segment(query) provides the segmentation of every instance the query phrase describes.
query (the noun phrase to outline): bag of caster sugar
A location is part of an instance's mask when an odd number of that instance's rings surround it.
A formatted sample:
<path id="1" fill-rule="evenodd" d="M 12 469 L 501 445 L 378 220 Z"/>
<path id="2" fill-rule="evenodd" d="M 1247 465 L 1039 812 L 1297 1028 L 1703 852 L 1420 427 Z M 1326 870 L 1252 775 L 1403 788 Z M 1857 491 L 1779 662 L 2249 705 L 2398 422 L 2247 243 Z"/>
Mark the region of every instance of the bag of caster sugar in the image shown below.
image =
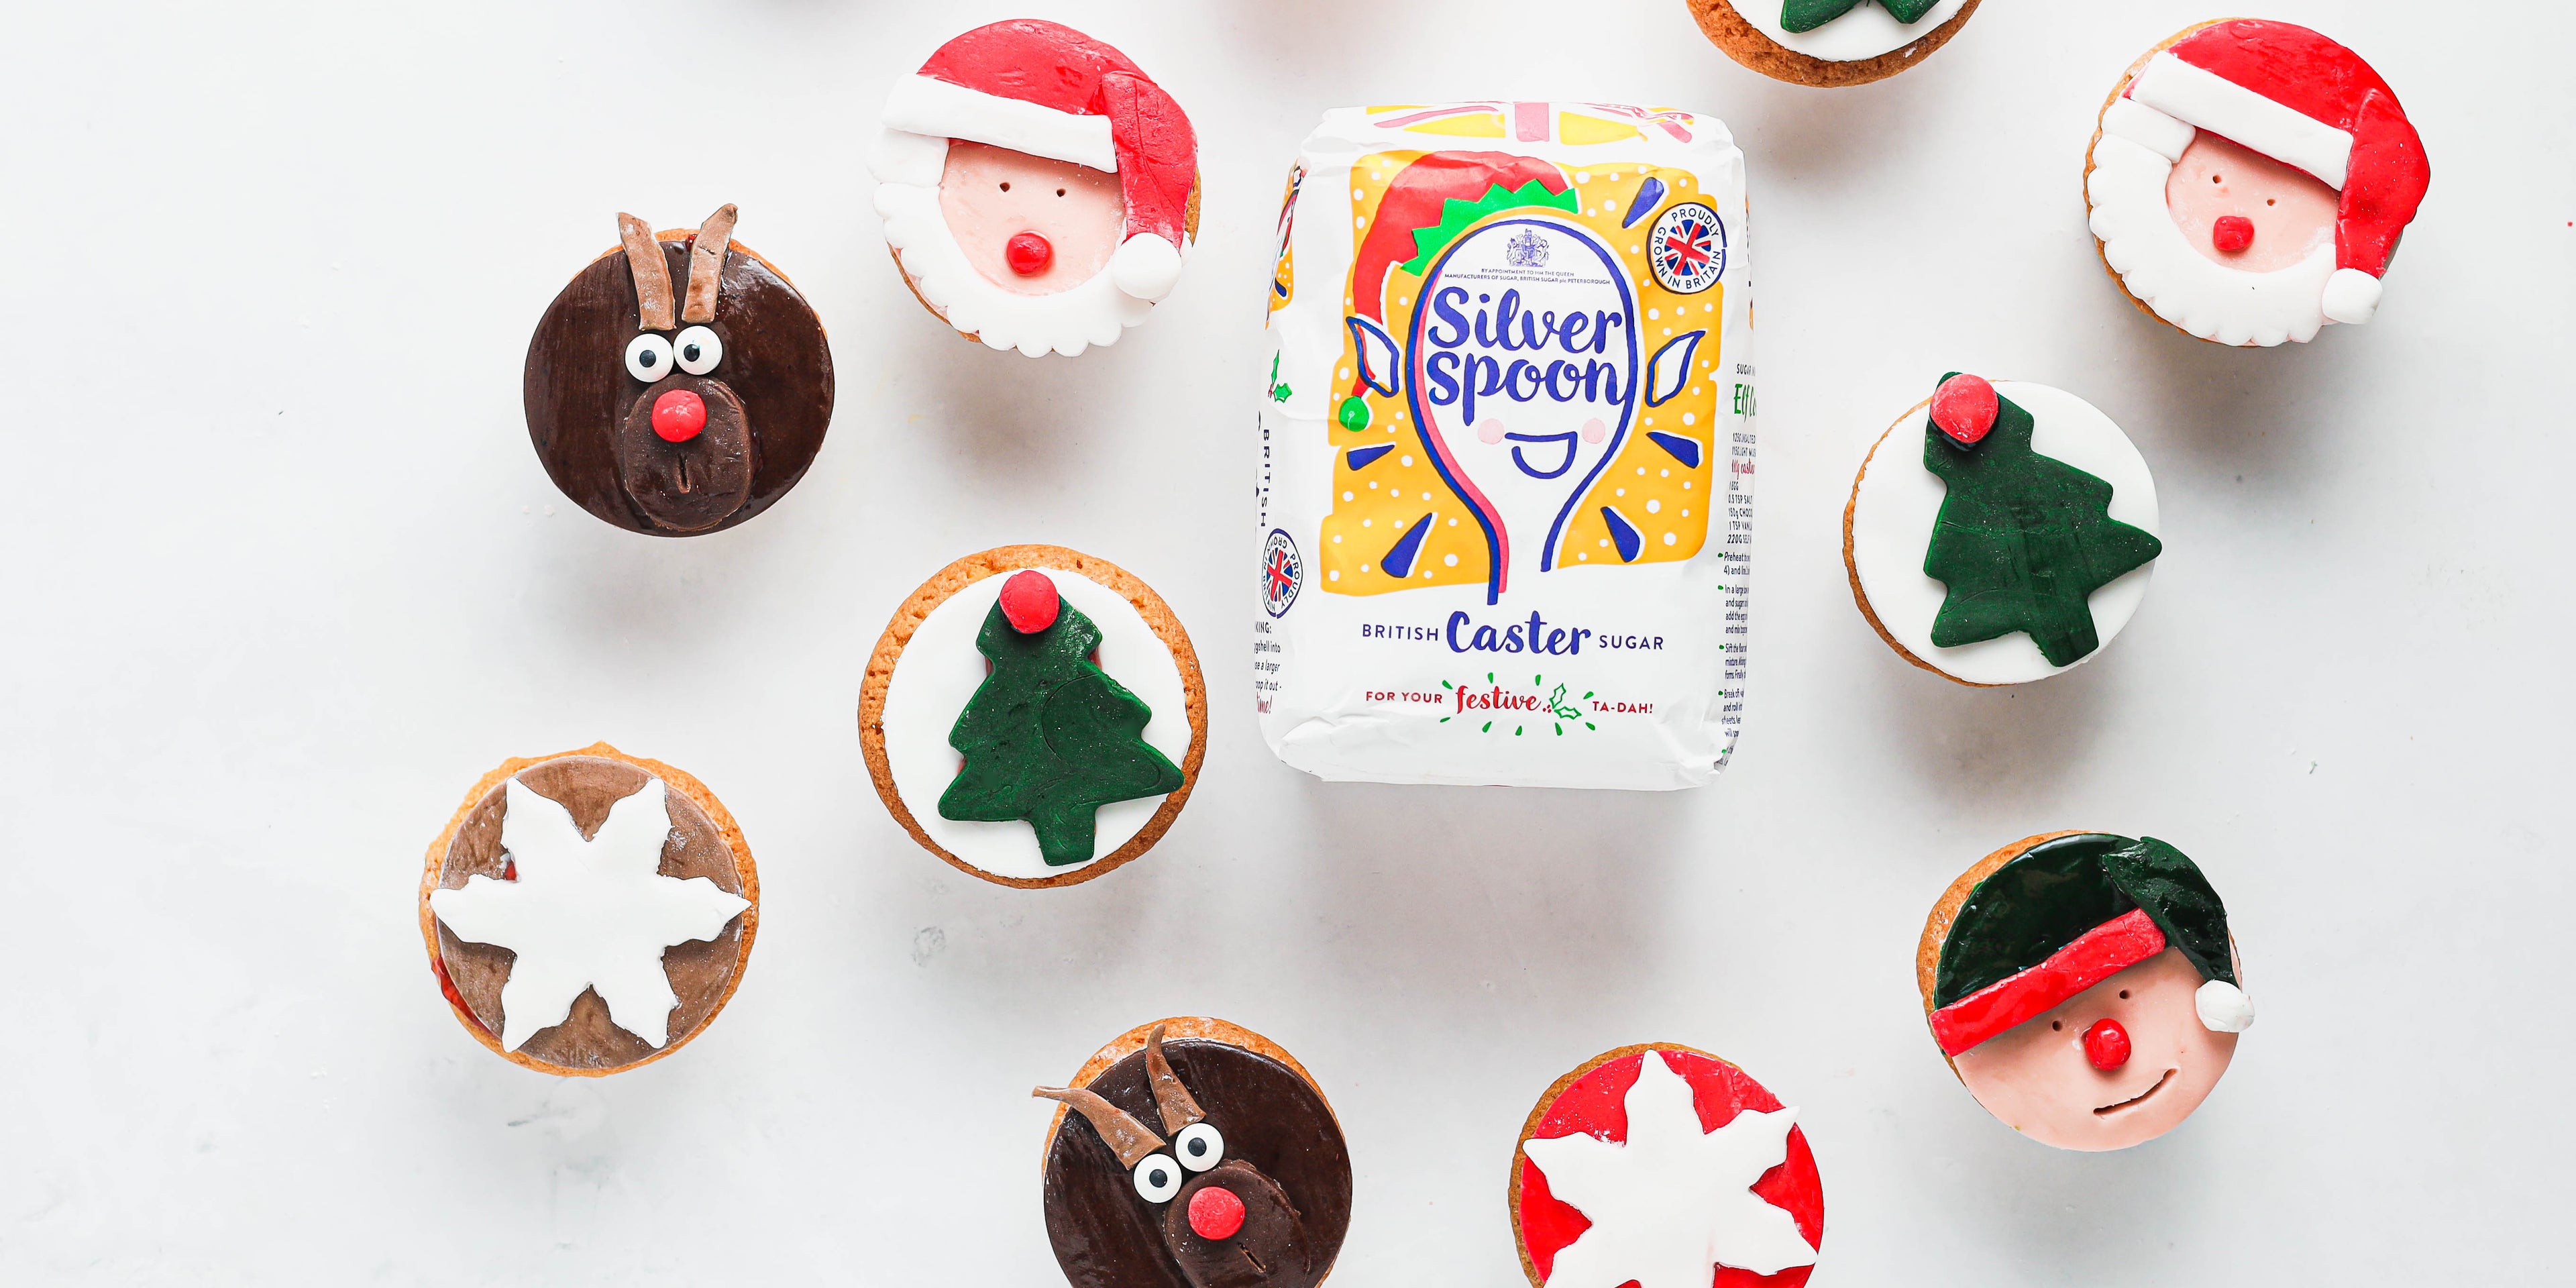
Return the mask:
<path id="1" fill-rule="evenodd" d="M 1480 102 L 1333 110 L 1304 144 L 1289 181 L 1272 290 L 1258 485 L 1261 609 L 1255 618 L 1257 708 L 1265 740 L 1287 764 L 1333 780 L 1657 789 L 1702 785 L 1724 765 L 1738 732 L 1746 671 L 1755 438 L 1744 157 L 1721 122 L 1687 112 L 1585 103 Z"/>

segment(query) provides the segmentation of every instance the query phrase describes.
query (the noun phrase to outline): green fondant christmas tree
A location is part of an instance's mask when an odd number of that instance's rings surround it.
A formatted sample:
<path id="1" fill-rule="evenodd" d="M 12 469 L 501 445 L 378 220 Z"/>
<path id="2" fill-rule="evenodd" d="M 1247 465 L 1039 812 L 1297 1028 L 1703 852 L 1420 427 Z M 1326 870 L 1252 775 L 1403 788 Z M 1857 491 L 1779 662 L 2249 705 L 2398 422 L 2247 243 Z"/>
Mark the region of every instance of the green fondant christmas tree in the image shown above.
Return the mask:
<path id="1" fill-rule="evenodd" d="M 2067 667 L 2100 647 L 2088 600 L 2093 591 L 2159 556 L 2162 545 L 2154 535 L 2108 516 L 2112 484 L 2033 449 L 2034 417 L 1976 376 L 1951 373 L 1936 393 L 1924 448 L 1924 466 L 1947 486 L 1922 569 L 1948 589 L 1932 628 L 1932 643 L 1947 648 L 2026 631 L 2052 666 Z"/>
<path id="2" fill-rule="evenodd" d="M 1792 33 L 1804 33 L 1821 27 L 1869 0 L 1785 0 L 1781 27 Z M 1937 4 L 1939 0 L 1876 0 L 1902 24 L 1911 24 L 1919 20 Z"/>
<path id="3" fill-rule="evenodd" d="M 1045 574 L 1027 569 L 1010 578 L 978 634 L 977 647 L 993 668 L 958 718 L 948 740 L 965 762 L 939 801 L 939 813 L 950 820 L 996 822 L 1026 820 L 1035 830 L 1042 857 L 1050 867 L 1083 863 L 1095 857 L 1095 811 L 1105 804 L 1174 792 L 1184 783 L 1181 771 L 1140 735 L 1152 716 L 1148 706 L 1089 660 L 1102 640 L 1098 627 L 1059 595 Z"/>

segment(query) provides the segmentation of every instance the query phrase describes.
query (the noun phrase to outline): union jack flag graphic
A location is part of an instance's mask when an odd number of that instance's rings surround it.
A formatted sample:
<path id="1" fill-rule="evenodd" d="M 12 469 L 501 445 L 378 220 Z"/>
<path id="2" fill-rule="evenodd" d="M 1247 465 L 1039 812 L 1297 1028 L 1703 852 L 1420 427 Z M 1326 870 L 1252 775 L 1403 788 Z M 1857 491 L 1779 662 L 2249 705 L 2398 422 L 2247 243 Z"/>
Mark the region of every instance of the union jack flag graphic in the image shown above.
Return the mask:
<path id="1" fill-rule="evenodd" d="M 1657 221 L 1650 234 L 1652 267 L 1660 284 L 1679 294 L 1691 294 L 1708 288 L 1724 273 L 1725 232 L 1713 209 L 1695 202 L 1682 202 L 1668 210 Z"/>
<path id="2" fill-rule="evenodd" d="M 1264 595 L 1266 611 L 1274 618 L 1282 617 L 1293 603 L 1302 584 L 1302 563 L 1293 541 L 1285 531 L 1273 529 L 1266 543 L 1264 562 Z"/>

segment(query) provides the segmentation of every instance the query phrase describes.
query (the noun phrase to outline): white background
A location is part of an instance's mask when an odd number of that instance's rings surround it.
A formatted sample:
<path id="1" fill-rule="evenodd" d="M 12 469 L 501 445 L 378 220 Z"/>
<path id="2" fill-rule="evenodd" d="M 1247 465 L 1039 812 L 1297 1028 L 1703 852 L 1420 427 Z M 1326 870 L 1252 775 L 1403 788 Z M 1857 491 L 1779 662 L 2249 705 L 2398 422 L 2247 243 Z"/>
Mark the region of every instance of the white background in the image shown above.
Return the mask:
<path id="1" fill-rule="evenodd" d="M 2154 325 L 2111 288 L 2085 229 L 2078 170 L 2101 98 L 2138 52 L 2206 12 L 2200 3 L 1995 0 L 1925 66 L 1865 90 L 1788 88 L 1739 69 L 1702 41 L 1678 0 L 1040 0 L 699 4 L 26 5 L 0 55 L 0 345 L 11 376 L 0 677 L 0 1278 L 15 1284 L 1053 1284 L 1035 1170 L 1049 1107 L 1026 1096 L 1131 1024 L 1170 1013 L 1220 1014 L 1275 1036 L 1319 1074 L 1349 1133 L 1359 1193 L 1336 1285 L 1516 1285 L 1504 1190 L 1518 1125 L 1551 1078 L 1614 1044 L 1678 1040 L 1733 1057 L 1802 1110 L 1829 1196 L 1820 1285 L 2536 1282 L 2571 1198 L 2566 985 L 2571 271 L 2576 219 L 2563 5 L 2268 4 L 2360 47 L 2405 97 L 2436 169 L 2377 322 L 2272 351 L 2228 352 Z M 1253 731 L 1246 664 L 1256 565 L 1249 511 L 1259 323 L 1280 179 L 1304 128 L 1333 104 L 1500 95 L 1664 102 L 1723 115 L 1752 158 L 1764 433 L 1752 707 L 1738 762 L 1715 788 L 1675 796 L 1321 785 L 1274 762 Z M 1194 632 L 1213 684 L 1212 746 L 1198 795 L 1157 852 L 1077 890 L 1025 893 L 974 883 L 910 844 L 869 789 L 853 724 L 864 659 L 899 598 L 951 557 L 1009 541 L 1056 541 L 1116 560 L 1156 584 Z M 602 739 L 699 774 L 741 818 L 762 869 L 765 917 L 743 989 L 717 1025 L 674 1059 L 601 1082 L 544 1078 L 491 1057 L 450 1018 L 425 963 L 413 905 L 423 849 L 492 764 Z M 861 156 L 889 81 L 972 23 L 1033 12 L 1122 46 L 1182 99 L 1205 139 L 1207 226 L 1179 294 L 1113 350 L 1036 362 L 963 344 L 912 304 L 879 242 Z M 1911 967 L 1922 915 L 1949 879 L 1996 844 L 2070 825 L 2168 837 L 2199 859 L 2227 897 L 2263 1016 L 2213 1100 L 2169 1138 L 2110 1157 L 2051 1152 L 1992 1122 L 1949 1077 L 1923 1028 Z M 1838 553 L 1840 505 L 1867 443 L 1951 367 L 2063 385 L 2122 421 L 2158 473 L 2168 548 L 2139 619 L 2096 664 L 2021 690 L 1972 692 L 1907 667 L 1853 611 Z M 629 210 L 674 227 L 738 201 L 741 237 L 794 275 L 832 330 L 840 414 L 803 486 L 742 530 L 677 542 L 612 530 L 556 495 L 527 445 L 518 377 L 536 317 Z"/>

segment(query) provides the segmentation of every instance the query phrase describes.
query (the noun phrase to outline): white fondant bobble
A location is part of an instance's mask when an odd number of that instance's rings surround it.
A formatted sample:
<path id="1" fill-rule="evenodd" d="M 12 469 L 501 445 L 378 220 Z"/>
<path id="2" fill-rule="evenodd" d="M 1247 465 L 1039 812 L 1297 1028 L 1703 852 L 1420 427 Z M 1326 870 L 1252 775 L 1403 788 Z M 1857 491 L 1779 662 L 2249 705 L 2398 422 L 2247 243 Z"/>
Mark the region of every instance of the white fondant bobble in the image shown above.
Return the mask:
<path id="1" fill-rule="evenodd" d="M 1120 291 L 1134 298 L 1155 302 L 1163 300 L 1177 285 L 1183 264 L 1180 250 L 1159 234 L 1145 233 L 1128 238 L 1113 255 L 1110 266 L 1113 281 Z"/>
<path id="2" fill-rule="evenodd" d="M 2369 322 L 2375 314 L 2383 293 L 2381 278 L 2357 269 L 2340 268 L 2329 277 L 2324 288 L 2322 312 L 2335 322 L 2355 325 Z"/>
<path id="3" fill-rule="evenodd" d="M 2240 1033 L 2250 1028 L 2255 1018 L 2254 1006 L 2249 997 L 2238 987 L 2224 981 L 2212 979 L 2202 984 L 2195 994 L 2195 1008 L 2202 1025 L 2213 1032 Z"/>

